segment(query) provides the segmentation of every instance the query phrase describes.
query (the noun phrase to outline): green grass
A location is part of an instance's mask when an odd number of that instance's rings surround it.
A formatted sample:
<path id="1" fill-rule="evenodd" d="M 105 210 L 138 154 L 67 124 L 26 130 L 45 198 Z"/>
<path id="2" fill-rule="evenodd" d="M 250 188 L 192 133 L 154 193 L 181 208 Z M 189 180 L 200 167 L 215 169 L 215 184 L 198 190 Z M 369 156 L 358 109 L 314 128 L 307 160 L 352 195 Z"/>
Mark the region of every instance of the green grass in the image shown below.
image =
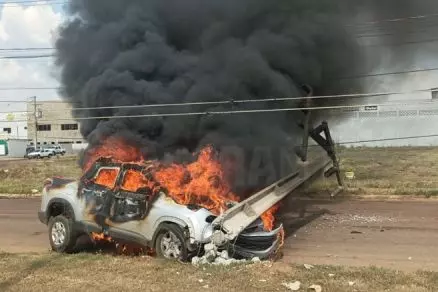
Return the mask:
<path id="1" fill-rule="evenodd" d="M 69 291 L 192 291 L 288 291 L 281 283 L 299 281 L 303 284 L 300 291 L 306 291 L 307 287 L 313 284 L 321 285 L 324 291 L 340 292 L 345 291 L 435 291 L 438 284 L 438 273 L 421 271 L 412 274 L 396 271 L 371 267 L 367 268 L 347 268 L 328 266 L 317 266 L 309 271 L 303 267 L 271 262 L 220 267 L 211 266 L 195 267 L 191 265 L 160 260 L 148 257 L 117 257 L 106 255 L 80 254 L 68 256 L 53 254 L 0 254 L 0 291 Z M 349 286 L 349 282 L 354 282 L 353 286 Z"/>
<path id="2" fill-rule="evenodd" d="M 41 191 L 45 179 L 55 176 L 68 177 L 76 178 L 82 173 L 77 163 L 77 157 L 63 157 L 61 158 L 53 158 L 49 160 L 35 160 L 15 162 L 9 162 L 5 163 L 0 166 L 0 194 L 32 194 L 32 190 L 36 190 Z"/>

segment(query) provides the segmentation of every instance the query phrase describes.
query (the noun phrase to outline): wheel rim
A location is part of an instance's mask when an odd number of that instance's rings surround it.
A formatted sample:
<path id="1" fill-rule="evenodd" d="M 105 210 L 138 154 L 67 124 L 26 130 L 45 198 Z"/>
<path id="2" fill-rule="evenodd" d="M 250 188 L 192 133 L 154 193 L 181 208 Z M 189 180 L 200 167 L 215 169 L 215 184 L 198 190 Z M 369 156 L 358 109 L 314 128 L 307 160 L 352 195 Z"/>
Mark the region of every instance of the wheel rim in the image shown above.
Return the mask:
<path id="1" fill-rule="evenodd" d="M 55 222 L 53 226 L 51 232 L 52 240 L 55 245 L 58 246 L 63 244 L 65 240 L 66 234 L 66 229 L 63 223 L 61 222 Z"/>
<path id="2" fill-rule="evenodd" d="M 180 239 L 172 232 L 168 231 L 161 237 L 160 246 L 162 253 L 165 258 L 174 259 L 179 259 L 182 253 L 182 243 Z"/>

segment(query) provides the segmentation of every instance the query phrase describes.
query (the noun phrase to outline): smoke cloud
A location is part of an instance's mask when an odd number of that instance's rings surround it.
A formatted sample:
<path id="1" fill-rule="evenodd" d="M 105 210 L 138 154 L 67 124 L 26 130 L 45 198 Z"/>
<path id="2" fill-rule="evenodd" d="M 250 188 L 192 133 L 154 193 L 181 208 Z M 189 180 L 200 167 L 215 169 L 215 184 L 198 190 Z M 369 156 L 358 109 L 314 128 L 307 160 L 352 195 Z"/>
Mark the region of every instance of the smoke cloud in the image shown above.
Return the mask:
<path id="1" fill-rule="evenodd" d="M 271 97 L 295 97 L 307 95 L 301 86 L 310 85 L 316 95 L 342 93 L 360 88 L 355 84 L 341 85 L 336 80 L 336 76 L 347 76 L 361 67 L 363 59 L 356 38 L 346 30 L 340 8 L 330 0 L 184 0 L 71 0 L 69 6 L 70 18 L 61 27 L 56 45 L 57 63 L 62 70 L 62 95 L 77 108 L 114 107 L 109 109 L 74 110 L 76 118 L 142 115 L 156 113 L 205 112 L 296 107 L 298 102 L 269 102 L 245 104 L 237 103 L 185 107 L 119 108 L 123 106 L 192 102 L 210 102 L 227 100 L 260 99 Z M 140 146 L 146 157 L 164 159 L 170 157 L 184 159 L 190 153 L 209 143 L 219 147 L 231 146 L 258 154 L 256 161 L 262 165 L 272 160 L 277 170 L 283 162 L 278 153 L 300 142 L 301 136 L 296 126 L 303 114 L 295 112 L 287 112 L 190 116 L 80 120 L 82 133 L 93 147 L 99 144 L 104 137 L 119 136 Z M 269 174 L 265 180 L 274 180 Z M 262 149 L 270 149 L 266 155 Z"/>

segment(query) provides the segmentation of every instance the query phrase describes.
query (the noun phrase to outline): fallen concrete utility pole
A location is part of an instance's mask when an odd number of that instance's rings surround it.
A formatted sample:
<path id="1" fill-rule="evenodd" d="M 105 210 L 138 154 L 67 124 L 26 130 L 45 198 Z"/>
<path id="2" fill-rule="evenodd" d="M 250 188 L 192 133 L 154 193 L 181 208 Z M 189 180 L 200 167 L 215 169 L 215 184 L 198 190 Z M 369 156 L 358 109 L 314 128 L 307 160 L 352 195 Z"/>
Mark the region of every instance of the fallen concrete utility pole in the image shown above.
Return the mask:
<path id="1" fill-rule="evenodd" d="M 339 162 L 336 155 L 334 143 L 327 122 L 323 121 L 320 125 L 315 128 L 311 127 L 310 111 L 303 109 L 304 121 L 299 125 L 304 131 L 302 146 L 295 150 L 297 155 L 301 160 L 297 171 L 262 190 L 245 200 L 235 205 L 216 218 L 213 222 L 216 230 L 212 237 L 212 242 L 217 245 L 220 245 L 227 241 L 233 240 L 246 228 L 264 213 L 303 184 L 308 182 L 318 174 L 323 172 L 326 177 L 332 176 L 335 173 L 339 187 L 330 195 L 334 198 L 343 188 L 343 182 L 340 173 Z M 310 137 L 321 147 L 317 156 L 309 160 L 308 154 Z M 308 85 L 302 88 L 311 96 L 313 91 Z M 303 108 L 308 108 L 311 102 L 310 98 L 303 102 Z M 331 167 L 326 169 L 331 162 Z"/>
<path id="2" fill-rule="evenodd" d="M 321 173 L 331 162 L 331 158 L 325 154 L 309 162 L 302 163 L 299 170 L 258 192 L 247 199 L 237 204 L 219 216 L 213 221 L 213 225 L 220 226 L 225 233 L 222 235 L 217 235 L 222 238 L 217 238 L 218 242 L 225 240 L 233 240 L 248 226 L 273 206 L 290 194 L 294 190 L 312 178 L 316 174 Z"/>

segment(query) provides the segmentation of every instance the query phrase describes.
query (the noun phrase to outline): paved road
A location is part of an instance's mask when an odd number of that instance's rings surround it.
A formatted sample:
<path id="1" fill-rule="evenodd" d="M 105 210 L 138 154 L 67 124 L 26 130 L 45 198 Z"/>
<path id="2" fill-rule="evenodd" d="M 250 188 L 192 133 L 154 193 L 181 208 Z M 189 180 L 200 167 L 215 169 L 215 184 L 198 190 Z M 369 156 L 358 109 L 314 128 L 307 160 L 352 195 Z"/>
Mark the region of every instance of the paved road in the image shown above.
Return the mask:
<path id="1" fill-rule="evenodd" d="M 291 214 L 285 214 L 283 220 L 289 230 L 284 249 L 284 261 L 291 262 L 321 264 L 333 264 L 359 266 L 364 266 L 372 265 L 407 270 L 425 269 L 438 271 L 438 201 L 419 202 L 406 201 L 378 202 L 350 201 L 349 202 L 312 204 L 302 220 L 295 218 L 298 216 Z M 300 223 L 305 225 L 300 228 Z"/>
<path id="2" fill-rule="evenodd" d="M 376 202 L 351 201 L 334 203 L 322 202 L 311 202 L 300 218 L 296 212 L 286 212 L 281 216 L 286 228 L 287 236 L 285 243 L 283 262 L 352 265 L 354 266 L 371 265 L 409 270 L 423 269 L 438 270 L 438 202 L 433 201 L 423 202 Z M 46 227 L 38 221 L 36 213 L 39 206 L 39 199 L 0 200 L 0 250 L 11 252 L 36 252 L 47 251 L 49 246 Z M 304 204 L 300 202 L 288 202 L 289 211 Z"/>
<path id="3" fill-rule="evenodd" d="M 48 244 L 47 229 L 38 219 L 37 214 L 40 202 L 38 199 L 0 199 L 0 250 L 10 252 L 36 252 L 48 250 Z"/>

